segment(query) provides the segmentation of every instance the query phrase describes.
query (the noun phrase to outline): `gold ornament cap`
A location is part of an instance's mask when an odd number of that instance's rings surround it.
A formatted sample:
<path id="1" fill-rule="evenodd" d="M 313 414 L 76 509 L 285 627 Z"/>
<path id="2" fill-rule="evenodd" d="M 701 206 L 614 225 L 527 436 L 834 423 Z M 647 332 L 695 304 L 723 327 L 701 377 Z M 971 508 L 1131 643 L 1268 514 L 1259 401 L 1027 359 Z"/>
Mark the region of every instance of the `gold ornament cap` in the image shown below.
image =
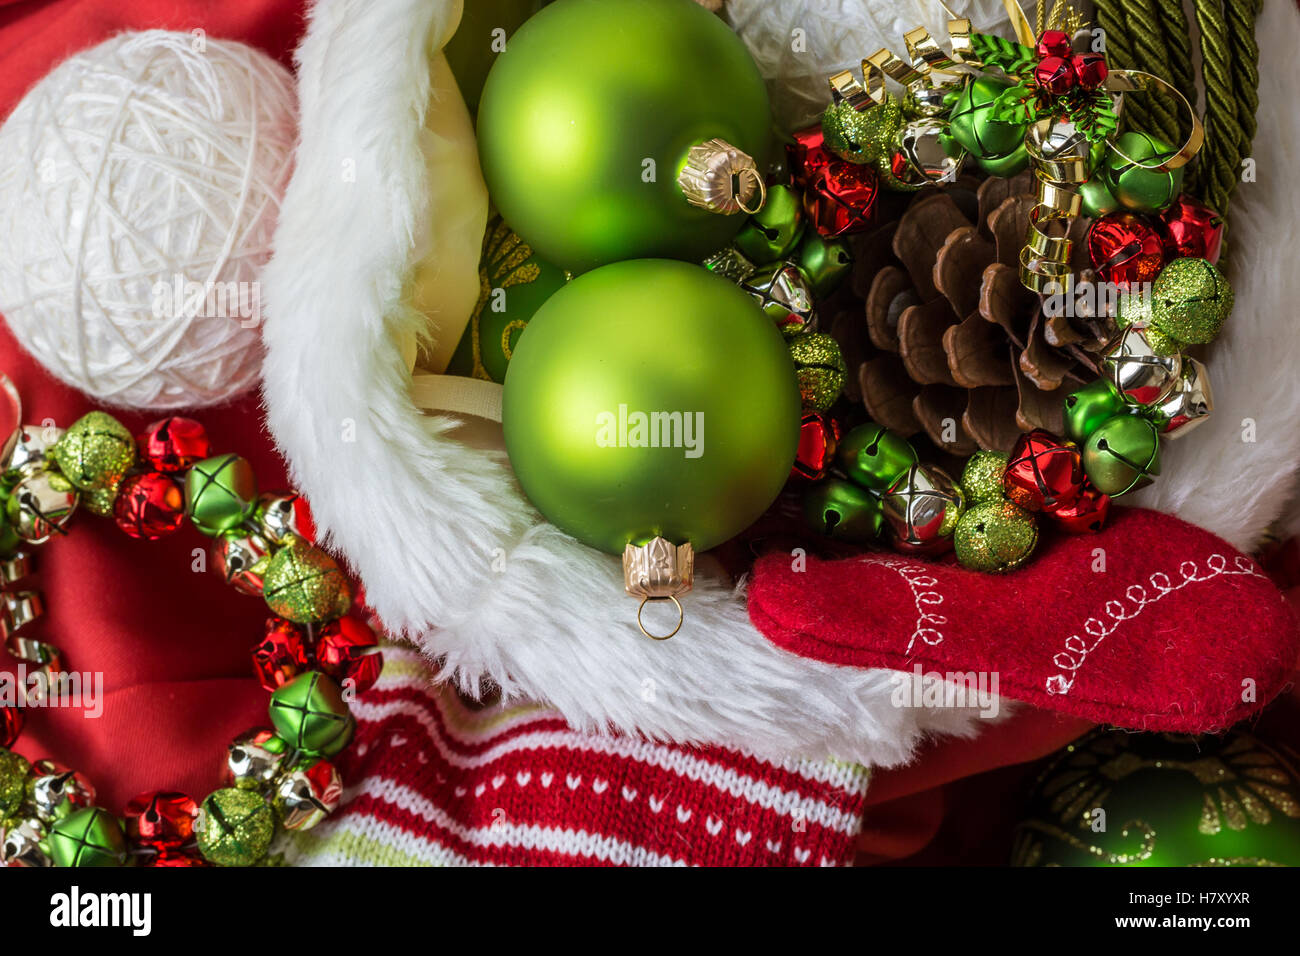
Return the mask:
<path id="1" fill-rule="evenodd" d="M 762 208 L 766 200 L 766 188 L 763 178 L 752 157 L 722 139 L 712 139 L 692 146 L 677 180 L 680 189 L 688 202 L 697 207 L 725 215 L 741 212 L 752 215 Z"/>
<path id="2" fill-rule="evenodd" d="M 625 589 L 628 594 L 642 599 L 637 614 L 638 627 L 646 636 L 656 640 L 665 640 L 675 635 L 683 623 L 684 613 L 678 597 L 693 588 L 694 550 L 689 542 L 677 545 L 662 537 L 656 537 L 643 545 L 628 544 L 623 554 Z M 678 611 L 677 624 L 670 633 L 662 635 L 651 634 L 642 622 L 642 614 L 647 603 L 670 601 Z"/>

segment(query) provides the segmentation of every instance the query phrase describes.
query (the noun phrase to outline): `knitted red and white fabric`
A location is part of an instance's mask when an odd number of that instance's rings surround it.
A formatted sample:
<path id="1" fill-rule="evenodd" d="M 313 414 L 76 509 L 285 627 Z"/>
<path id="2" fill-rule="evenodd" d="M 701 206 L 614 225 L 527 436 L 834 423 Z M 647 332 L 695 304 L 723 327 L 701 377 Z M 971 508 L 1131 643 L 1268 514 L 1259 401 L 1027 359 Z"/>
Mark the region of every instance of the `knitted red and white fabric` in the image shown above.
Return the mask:
<path id="1" fill-rule="evenodd" d="M 344 805 L 316 829 L 292 837 L 280 848 L 284 861 L 296 865 L 846 865 L 852 862 L 869 774 L 860 766 L 830 762 L 790 762 L 779 766 L 728 750 L 688 748 L 622 737 L 596 737 L 575 732 L 554 712 L 539 706 L 498 706 L 470 711 L 449 688 L 433 686 L 416 652 L 389 647 L 382 679 L 352 705 L 359 724 L 355 742 L 338 760 L 347 786 Z"/>

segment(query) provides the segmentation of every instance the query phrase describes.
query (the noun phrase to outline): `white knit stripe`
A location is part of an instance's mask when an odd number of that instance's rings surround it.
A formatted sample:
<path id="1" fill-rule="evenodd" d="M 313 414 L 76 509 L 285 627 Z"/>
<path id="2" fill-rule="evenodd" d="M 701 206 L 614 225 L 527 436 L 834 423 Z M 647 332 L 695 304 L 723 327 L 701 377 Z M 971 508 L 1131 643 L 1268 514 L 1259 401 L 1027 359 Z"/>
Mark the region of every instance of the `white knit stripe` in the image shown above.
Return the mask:
<path id="1" fill-rule="evenodd" d="M 378 722 L 393 715 L 406 715 L 418 721 L 438 751 L 451 765 L 463 769 L 488 767 L 509 753 L 537 750 L 571 750 L 632 760 L 670 772 L 696 783 L 711 786 L 730 796 L 784 816 L 809 820 L 849 836 L 856 836 L 860 826 L 858 816 L 813 798 L 769 784 L 713 762 L 665 746 L 622 738 L 585 735 L 570 731 L 527 733 L 488 747 L 482 754 L 467 756 L 454 751 L 448 746 L 434 720 L 423 707 L 412 701 L 400 700 L 374 704 L 358 700 L 351 707 L 359 721 Z"/>

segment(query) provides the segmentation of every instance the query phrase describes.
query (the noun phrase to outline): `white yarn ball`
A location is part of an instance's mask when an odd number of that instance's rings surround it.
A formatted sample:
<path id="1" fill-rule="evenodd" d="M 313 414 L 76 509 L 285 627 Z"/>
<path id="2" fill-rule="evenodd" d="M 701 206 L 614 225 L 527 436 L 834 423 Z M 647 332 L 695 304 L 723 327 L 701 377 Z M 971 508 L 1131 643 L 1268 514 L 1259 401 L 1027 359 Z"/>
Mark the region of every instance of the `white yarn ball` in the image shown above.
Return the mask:
<path id="1" fill-rule="evenodd" d="M 296 135 L 295 98 L 291 74 L 268 56 L 242 43 L 156 30 L 122 34 L 63 62 L 29 91 L 0 130 L 0 306 L 15 336 L 52 374 L 108 404 L 149 409 L 210 405 L 231 397 L 256 383 L 261 364 L 259 270 L 267 260 Z"/>

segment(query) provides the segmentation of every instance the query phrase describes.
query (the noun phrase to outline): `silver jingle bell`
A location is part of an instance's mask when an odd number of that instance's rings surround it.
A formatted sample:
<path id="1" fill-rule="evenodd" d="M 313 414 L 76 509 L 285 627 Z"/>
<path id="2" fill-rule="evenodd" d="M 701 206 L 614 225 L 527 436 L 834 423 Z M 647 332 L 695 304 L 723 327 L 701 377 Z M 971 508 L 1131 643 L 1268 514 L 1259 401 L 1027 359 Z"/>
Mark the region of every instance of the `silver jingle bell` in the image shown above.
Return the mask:
<path id="1" fill-rule="evenodd" d="M 212 565 L 215 572 L 239 592 L 253 596 L 261 596 L 263 589 L 263 578 L 271 559 L 271 544 L 260 535 L 238 532 L 231 535 L 220 535 L 213 539 L 211 546 Z"/>
<path id="2" fill-rule="evenodd" d="M 787 335 L 816 330 L 817 324 L 814 297 L 807 279 L 795 264 L 787 261 L 774 263 L 762 267 L 739 283 L 739 288 L 752 296 L 764 313 Z"/>
<path id="3" fill-rule="evenodd" d="M 1092 147 L 1087 138 L 1066 116 L 1043 118 L 1030 126 L 1025 143 L 1031 157 L 1052 162 L 1087 163 L 1091 154 Z"/>
<path id="4" fill-rule="evenodd" d="M 1163 402 L 1177 386 L 1182 373 L 1183 359 L 1178 353 L 1161 355 L 1149 344 L 1141 327 L 1129 325 L 1104 350 L 1101 363 L 1103 376 L 1113 385 L 1127 404 L 1150 410 Z"/>
<path id="5" fill-rule="evenodd" d="M 229 745 L 224 780 L 226 786 L 263 792 L 271 787 L 281 772 L 286 745 L 270 729 L 256 728 L 240 735 Z"/>
<path id="6" fill-rule="evenodd" d="M 50 867 L 54 864 L 42 845 L 48 833 L 45 824 L 36 819 L 26 819 L 21 821 L 12 822 L 3 832 L 3 839 L 0 843 L 0 864 L 9 867 Z"/>
<path id="7" fill-rule="evenodd" d="M 1180 438 L 1205 421 L 1212 414 L 1214 406 L 1208 371 L 1204 363 L 1192 358 L 1184 358 L 1182 373 L 1174 389 L 1151 413 L 1151 417 L 1167 438 Z"/>
<path id="8" fill-rule="evenodd" d="M 45 461 L 49 452 L 63 435 L 65 430 L 53 425 L 36 425 L 28 424 L 20 427 L 15 444 L 5 465 L 5 470 L 11 470 L 29 474 L 39 468 Z"/>
<path id="9" fill-rule="evenodd" d="M 915 87 L 909 88 L 902 102 L 902 108 L 905 115 L 914 118 L 932 118 L 946 116 L 950 110 L 946 99 L 953 90 L 953 84 L 937 86 L 919 84 Z"/>
<path id="10" fill-rule="evenodd" d="M 71 770 L 50 760 L 39 760 L 32 765 L 31 776 L 27 785 L 29 802 L 37 818 L 46 823 L 53 823 L 76 810 L 94 805 L 96 794 L 94 788 L 83 774 Z"/>
<path id="11" fill-rule="evenodd" d="M 69 521 L 78 503 L 78 493 L 63 477 L 42 467 L 38 467 L 20 480 L 10 492 L 7 508 L 9 520 L 18 536 L 33 544 L 41 544 L 60 531 Z"/>
<path id="12" fill-rule="evenodd" d="M 291 831 L 311 829 L 337 808 L 342 798 L 342 780 L 337 770 L 329 761 L 321 760 L 308 767 L 297 769 L 287 774 L 281 779 L 273 802 L 286 829 Z"/>
<path id="13" fill-rule="evenodd" d="M 299 510 L 303 504 L 301 496 L 294 492 L 267 492 L 259 496 L 256 514 L 261 536 L 272 544 L 279 545 L 292 535 L 306 540 L 307 536 L 303 532 L 299 518 Z"/>
<path id="14" fill-rule="evenodd" d="M 943 471 L 936 467 L 915 463 L 886 490 L 881 499 L 882 510 L 897 548 L 902 551 L 928 553 L 946 548 L 966 506 L 964 495 L 958 485 Z"/>
<path id="15" fill-rule="evenodd" d="M 898 151 L 906 162 L 907 173 L 901 179 L 911 185 L 917 186 L 954 182 L 959 175 L 967 155 L 964 150 L 955 157 L 949 155 L 943 144 L 946 134 L 946 125 L 942 120 L 934 118 L 924 118 L 911 121 L 903 126 L 897 134 Z"/>

